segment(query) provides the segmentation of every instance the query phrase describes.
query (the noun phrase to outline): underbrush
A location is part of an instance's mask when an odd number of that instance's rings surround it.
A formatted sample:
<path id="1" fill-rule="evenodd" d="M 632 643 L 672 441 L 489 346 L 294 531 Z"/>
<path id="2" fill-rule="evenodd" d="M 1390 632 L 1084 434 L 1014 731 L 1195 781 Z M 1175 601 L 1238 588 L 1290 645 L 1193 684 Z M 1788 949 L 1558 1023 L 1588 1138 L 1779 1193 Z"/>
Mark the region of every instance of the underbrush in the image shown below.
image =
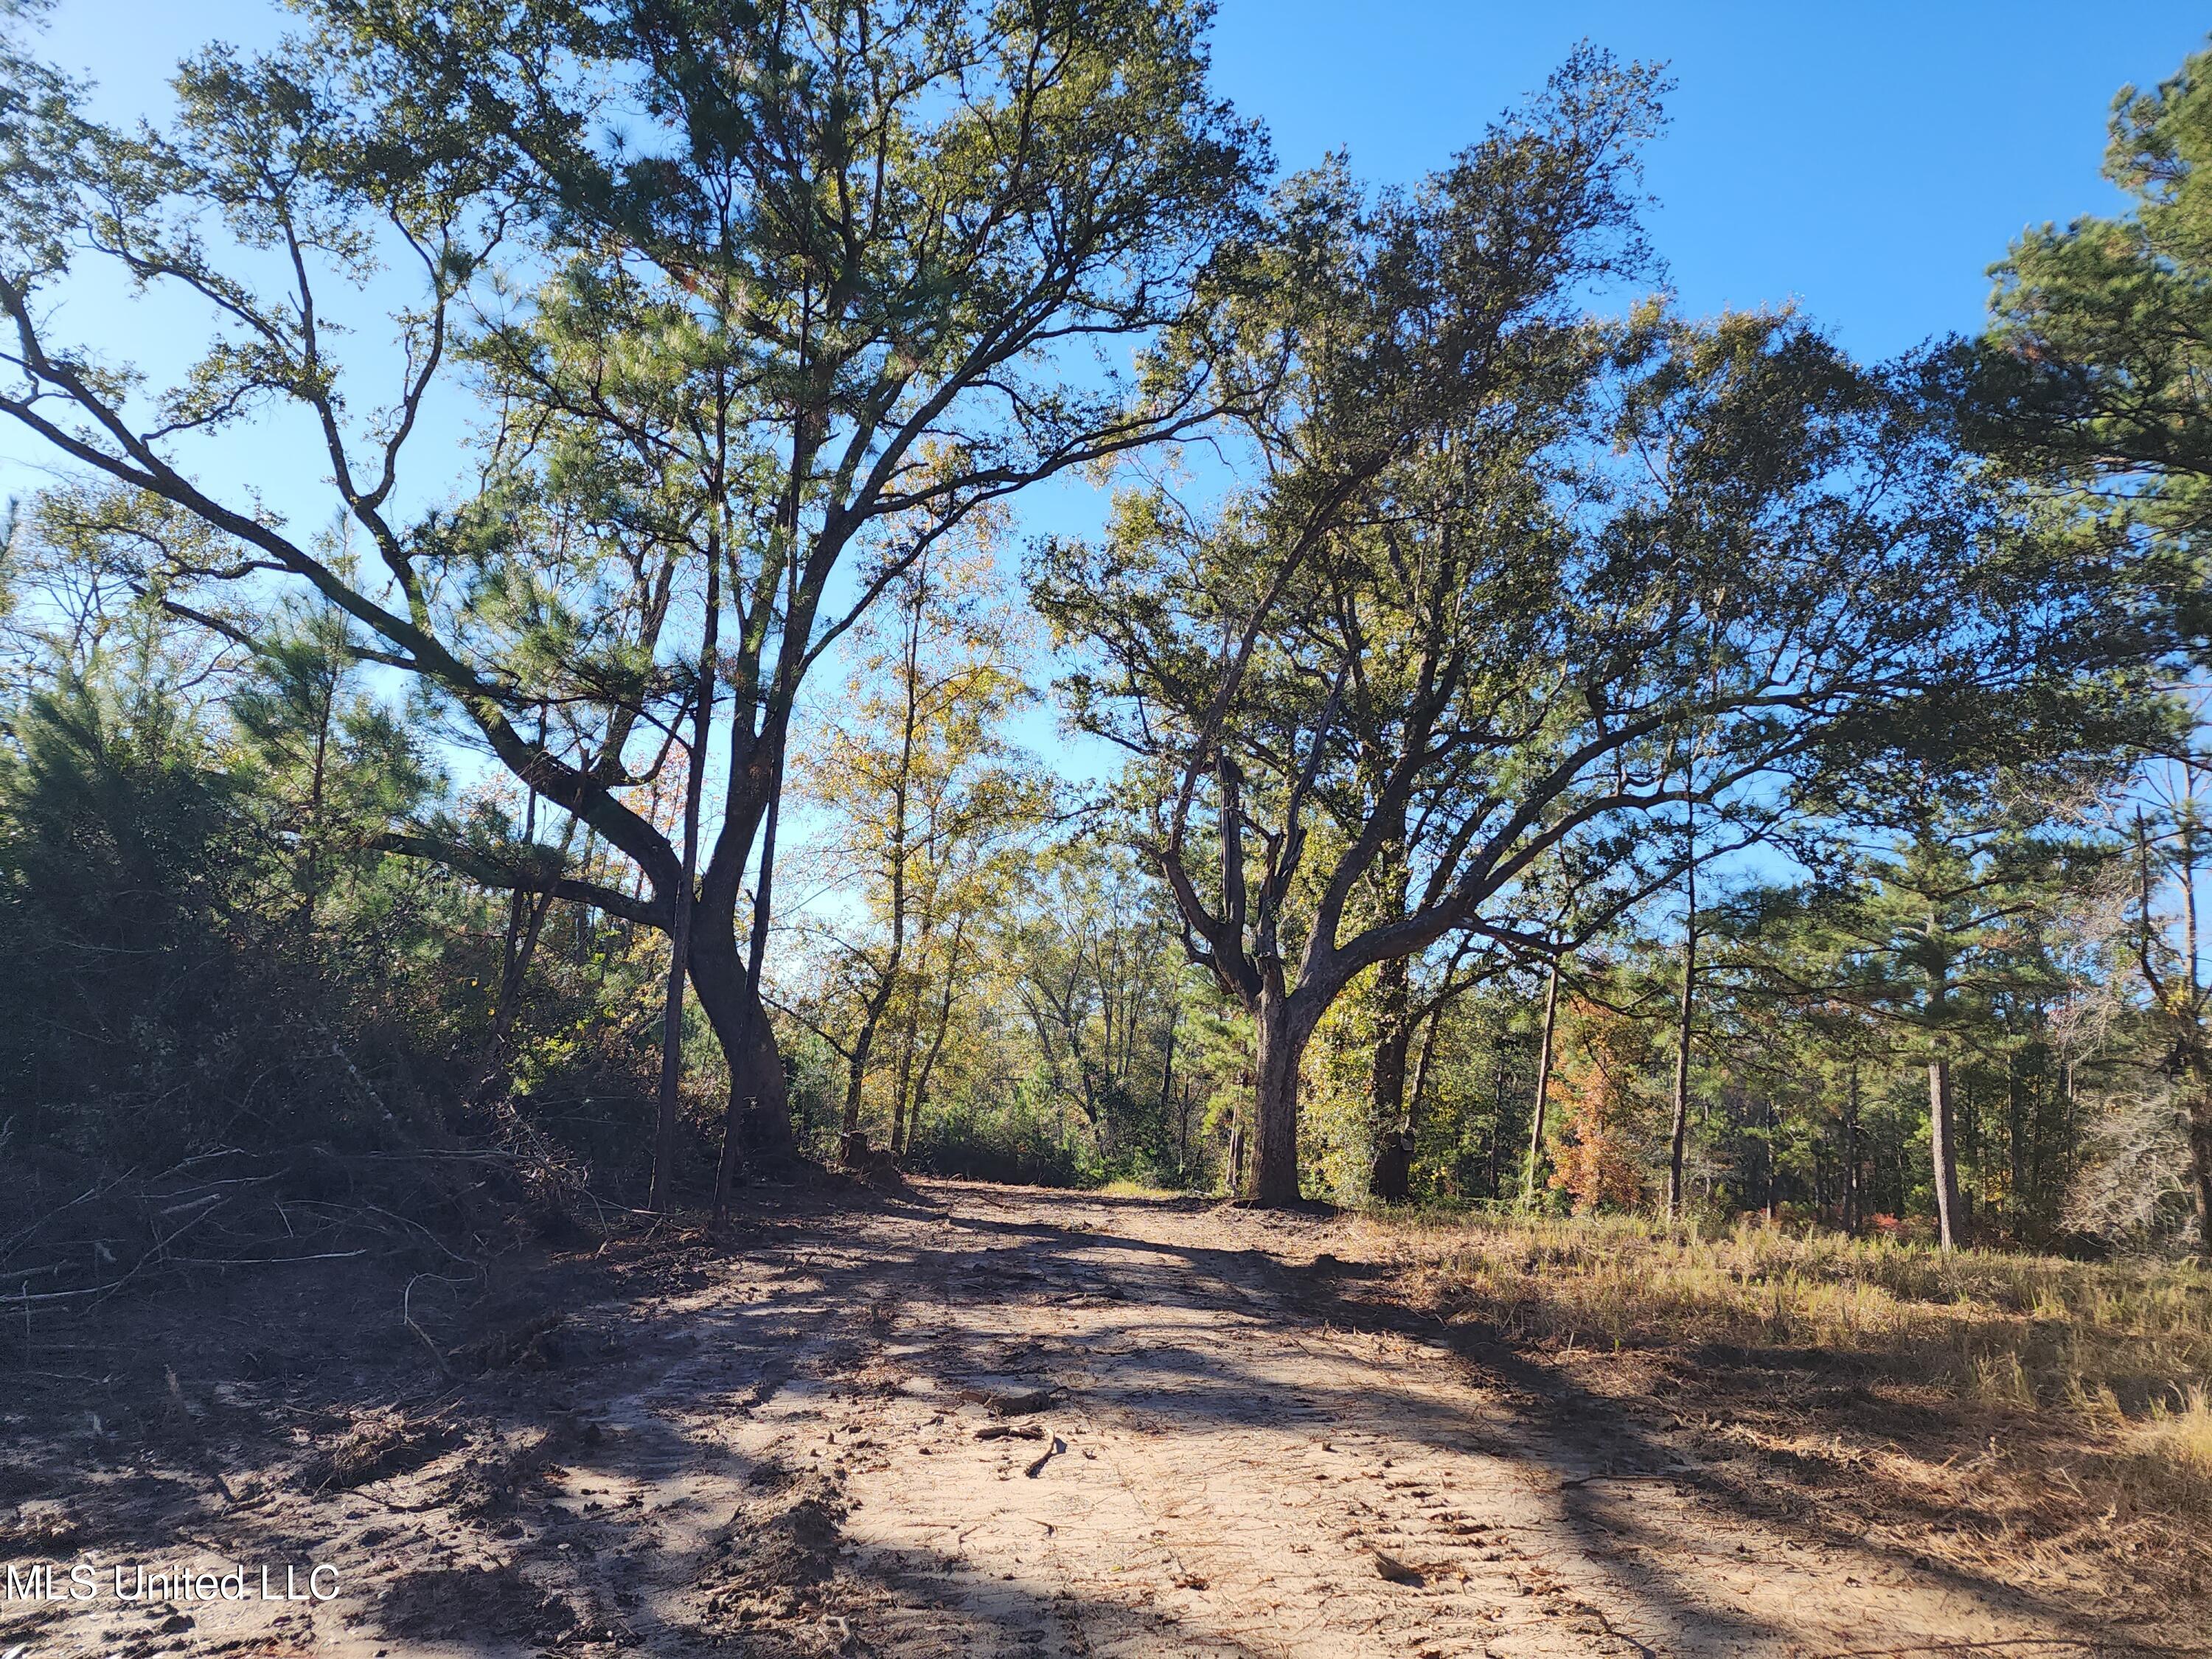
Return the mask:
<path id="1" fill-rule="evenodd" d="M 483 1282 L 491 1257 L 522 1246 L 576 1242 L 602 1230 L 591 1224 L 605 1214 L 572 1166 L 512 1146 L 339 1153 L 327 1147 L 295 1146 L 259 1154 L 234 1149 L 206 1152 L 156 1171 L 117 1170 L 46 1146 L 9 1147 L 0 1139 L 0 1305 L 8 1316 L 0 1334 L 0 1369 L 65 1334 L 62 1328 L 119 1297 L 142 1308 L 149 1299 L 189 1300 L 229 1277 L 253 1280 L 307 1263 L 327 1268 L 337 1284 L 356 1271 L 365 1284 L 392 1273 L 411 1273 L 447 1287 Z"/>
<path id="2" fill-rule="evenodd" d="M 906 1152 L 905 1166 L 914 1173 L 994 1182 L 1076 1188 L 1091 1184 L 1097 1172 L 1085 1168 L 1079 1147 L 1064 1136 L 1055 1119 L 1042 1113 L 1011 1109 L 993 1115 L 963 1103 L 932 1115 L 917 1127 Z"/>
<path id="3" fill-rule="evenodd" d="M 1167 1147 L 1130 1135 L 1101 1151 L 1097 1136 L 1071 1133 L 1059 1114 L 1021 1102 L 988 1106 L 963 1100 L 933 1110 L 916 1127 L 902 1163 L 910 1173 L 997 1183 L 1139 1194 L 1165 1194 L 1183 1190 L 1187 1174 Z"/>

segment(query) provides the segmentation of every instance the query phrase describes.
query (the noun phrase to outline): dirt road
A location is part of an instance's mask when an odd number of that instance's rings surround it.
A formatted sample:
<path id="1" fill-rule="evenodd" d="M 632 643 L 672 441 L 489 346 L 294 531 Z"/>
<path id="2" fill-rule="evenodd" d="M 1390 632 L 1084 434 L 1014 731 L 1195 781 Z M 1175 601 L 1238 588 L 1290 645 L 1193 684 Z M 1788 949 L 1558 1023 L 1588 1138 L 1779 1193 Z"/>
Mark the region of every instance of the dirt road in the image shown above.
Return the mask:
<path id="1" fill-rule="evenodd" d="M 765 1220 L 748 1245 L 645 1298 L 577 1311 L 557 1370 L 441 1396 L 408 1417 L 362 1419 L 354 1437 L 368 1455 L 340 1481 L 308 1433 L 293 1464 L 243 1470 L 214 1426 L 139 1498 L 119 1473 L 100 1493 L 52 1497 L 57 1561 L 325 1564 L 330 1601 L 0 1606 L 0 1650 L 21 1639 L 33 1653 L 288 1652 L 345 1656 L 595 1652 L 1015 1656 L 1500 1656 L 2090 1652 L 2100 1633 L 2074 1614 L 1809 1517 L 1780 1520 L 1733 1499 L 1654 1419 L 1615 1411 L 1510 1352 L 1456 1352 L 1415 1318 L 1382 1318 L 1358 1293 L 1388 1240 L 1360 1223 L 1271 1217 L 1203 1204 L 937 1184 L 862 1212 Z M 16 1559 L 37 1519 L 35 1501 L 18 1506 Z"/>

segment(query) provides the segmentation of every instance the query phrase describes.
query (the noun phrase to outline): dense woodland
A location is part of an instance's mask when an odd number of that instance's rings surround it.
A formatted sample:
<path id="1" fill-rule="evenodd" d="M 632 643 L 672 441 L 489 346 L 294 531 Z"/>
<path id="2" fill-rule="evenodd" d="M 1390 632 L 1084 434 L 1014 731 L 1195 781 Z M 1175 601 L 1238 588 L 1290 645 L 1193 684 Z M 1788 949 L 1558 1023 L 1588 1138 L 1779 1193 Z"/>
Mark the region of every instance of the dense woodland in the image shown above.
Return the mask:
<path id="1" fill-rule="evenodd" d="M 1683 316 L 1644 233 L 1639 155 L 1664 129 L 1664 73 L 1588 48 L 1413 189 L 1371 187 L 1346 160 L 1285 177 L 1260 128 L 1209 87 L 1204 7 L 1151 1 L 307 0 L 284 48 L 195 57 L 151 125 L 102 125 L 85 89 L 40 62 L 35 10 L 0 1 L 0 411 L 49 483 L 9 508 L 0 611 L 0 1145 L 24 1166 L 153 1172 L 231 1152 L 362 1171 L 414 1154 L 480 1157 L 545 1205 L 702 1206 L 814 1164 L 1072 1185 L 1116 1180 L 1251 1196 L 1740 1216 L 1957 1243 L 2212 1252 L 2212 995 L 2199 940 L 2207 571 L 2195 539 L 2212 471 L 2212 55 L 2115 104 L 2106 170 L 2134 205 L 1995 247 L 1987 331 L 1870 364 L 1792 312 Z M 106 329 L 120 307 L 160 306 L 176 362 L 134 362 Z M 1041 534 L 1024 511 L 1036 486 L 1094 497 L 1091 531 Z"/>

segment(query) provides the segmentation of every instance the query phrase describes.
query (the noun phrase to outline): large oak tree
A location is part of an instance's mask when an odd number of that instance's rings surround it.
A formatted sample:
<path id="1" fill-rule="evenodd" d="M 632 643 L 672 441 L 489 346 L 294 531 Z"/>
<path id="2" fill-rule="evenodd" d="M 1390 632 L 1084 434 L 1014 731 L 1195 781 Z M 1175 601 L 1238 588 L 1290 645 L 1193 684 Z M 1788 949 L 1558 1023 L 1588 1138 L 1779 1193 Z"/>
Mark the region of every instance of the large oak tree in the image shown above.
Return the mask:
<path id="1" fill-rule="evenodd" d="M 1199 348 L 1266 390 L 1248 422 L 1245 482 L 1210 508 L 1153 488 L 1127 491 L 1106 538 L 1042 551 L 1037 592 L 1055 623 L 1092 656 L 1072 685 L 1076 717 L 1129 749 L 1156 804 L 1144 842 L 1177 897 L 1191 952 L 1254 1017 L 1258 1132 L 1251 1194 L 1270 1203 L 1297 1198 L 1298 1066 L 1318 1020 L 1355 976 L 1470 930 L 1536 957 L 1574 945 L 1620 908 L 1680 879 L 1686 859 L 1714 857 L 1900 755 L 1927 756 L 2057 702 L 2102 649 L 2100 598 L 2005 535 L 1955 465 L 1944 393 L 1923 364 L 1867 370 L 1787 314 L 1684 323 L 1649 305 L 1617 325 L 1589 317 L 1592 284 L 1635 266 L 1635 143 L 1656 121 L 1651 76 L 1585 52 L 1533 104 L 1412 194 L 1364 198 L 1335 168 L 1294 188 L 1244 283 L 1221 289 Z"/>

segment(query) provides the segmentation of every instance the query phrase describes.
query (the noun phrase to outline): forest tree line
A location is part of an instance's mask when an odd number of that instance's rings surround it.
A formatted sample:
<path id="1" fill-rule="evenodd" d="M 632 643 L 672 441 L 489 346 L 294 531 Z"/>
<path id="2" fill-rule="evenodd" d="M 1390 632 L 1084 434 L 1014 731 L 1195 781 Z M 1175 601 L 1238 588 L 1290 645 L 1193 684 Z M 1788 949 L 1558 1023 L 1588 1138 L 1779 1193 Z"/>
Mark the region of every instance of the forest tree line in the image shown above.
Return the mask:
<path id="1" fill-rule="evenodd" d="M 1640 154 L 1663 130 L 1663 74 L 1590 48 L 1416 185 L 1374 187 L 1342 159 L 1290 176 L 1210 83 L 1203 7 L 1092 0 L 908 5 L 317 0 L 282 47 L 193 58 L 161 125 L 105 125 L 12 9 L 0 82 L 0 407 L 55 480 L 10 507 L 0 581 L 0 1136 L 42 1157 L 151 1169 L 227 1147 L 502 1149 L 534 1183 L 659 1208 L 810 1158 L 989 1178 L 1153 1182 L 1249 1194 L 1742 1213 L 1960 1242 L 2212 1246 L 2212 1048 L 2197 933 L 2204 574 L 2192 542 L 2203 488 L 2206 57 L 2115 106 L 2106 167 L 2130 210 L 2027 233 L 1996 266 L 1988 330 L 1872 364 L 1791 310 L 1684 316 L 1645 234 Z M 106 293 L 159 296 L 204 325 L 179 368 L 127 362 L 100 325 Z M 1093 532 L 1034 534 L 1023 492 L 1082 479 L 1111 501 Z"/>

